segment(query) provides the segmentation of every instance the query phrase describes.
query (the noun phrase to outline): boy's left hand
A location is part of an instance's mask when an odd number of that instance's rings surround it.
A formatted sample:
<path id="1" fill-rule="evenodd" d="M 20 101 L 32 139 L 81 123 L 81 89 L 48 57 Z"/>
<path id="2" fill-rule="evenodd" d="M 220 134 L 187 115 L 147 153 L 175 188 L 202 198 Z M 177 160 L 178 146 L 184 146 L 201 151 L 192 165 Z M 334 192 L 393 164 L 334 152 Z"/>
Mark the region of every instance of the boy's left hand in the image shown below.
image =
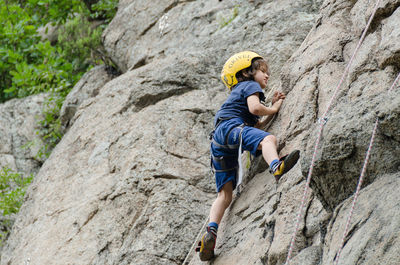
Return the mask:
<path id="1" fill-rule="evenodd" d="M 277 101 L 281 99 L 285 99 L 285 97 L 286 97 L 284 93 L 277 91 L 275 91 L 272 99 L 272 104 L 273 104 Z"/>

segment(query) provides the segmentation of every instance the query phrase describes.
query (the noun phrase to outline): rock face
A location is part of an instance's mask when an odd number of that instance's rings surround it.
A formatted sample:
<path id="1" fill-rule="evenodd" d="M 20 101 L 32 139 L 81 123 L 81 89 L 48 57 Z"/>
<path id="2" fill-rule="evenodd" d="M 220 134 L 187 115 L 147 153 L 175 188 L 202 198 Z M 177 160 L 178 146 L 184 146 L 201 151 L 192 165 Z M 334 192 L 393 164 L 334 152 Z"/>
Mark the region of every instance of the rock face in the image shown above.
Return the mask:
<path id="1" fill-rule="evenodd" d="M 400 218 L 399 203 L 396 199 L 400 191 L 400 182 L 399 173 L 393 174 L 383 174 L 370 185 L 366 187 L 360 195 L 358 204 L 353 214 L 353 223 L 349 230 L 349 235 L 345 240 L 345 246 L 341 254 L 342 264 L 356 264 L 361 261 L 361 264 L 376 264 L 377 261 L 382 264 L 399 264 L 400 239 L 399 218 Z M 336 255 L 337 249 L 341 241 L 345 224 L 351 207 L 352 197 L 343 203 L 336 211 L 328 227 L 328 232 L 325 241 L 331 243 L 323 245 L 323 260 L 322 264 L 330 264 Z"/>
<path id="2" fill-rule="evenodd" d="M 36 175 L 43 162 L 39 157 L 35 156 L 42 146 L 42 142 L 36 133 L 39 130 L 37 120 L 41 118 L 43 105 L 46 95 L 42 94 L 22 99 L 14 99 L 0 105 L 0 167 L 1 173 L 3 168 L 7 168 L 13 170 L 11 171 L 20 173 L 22 177 L 29 177 L 31 174 Z M 1 212 L 0 221 L 0 231 L 5 232 L 10 231 L 15 218 L 15 214 L 11 214 L 3 216 L 3 212 Z M 3 245 L 1 243 L 0 248 L 0 253 Z M 5 192 L 3 189 L 1 192 Z"/>
<path id="3" fill-rule="evenodd" d="M 70 102 L 80 102 L 68 118 L 70 128 L 40 170 L 29 190 L 10 237 L 2 252 L 1 264 L 180 264 L 187 258 L 188 264 L 204 264 L 189 250 L 207 217 L 210 205 L 215 196 L 213 178 L 209 168 L 209 147 L 208 134 L 212 128 L 213 116 L 228 95 L 218 77 L 222 65 L 232 53 L 246 49 L 257 51 L 269 60 L 273 72 L 268 92 L 280 89 L 288 95 L 278 115 L 268 130 L 278 137 L 280 153 L 284 154 L 294 149 L 301 150 L 302 161 L 282 179 L 277 188 L 263 161 L 256 159 L 247 174 L 241 194 L 236 197 L 225 215 L 219 231 L 214 264 L 281 264 L 285 262 L 311 159 L 318 121 L 327 106 L 373 8 L 371 1 L 364 0 L 354 1 L 337 0 L 317 1 L 219 1 L 215 0 L 150 2 L 121 0 L 117 14 L 103 36 L 107 52 L 124 73 L 113 80 L 94 78 L 78 87 L 84 99 L 71 94 Z M 379 118 L 379 128 L 366 176 L 365 188 L 361 190 L 339 264 L 396 264 L 400 258 L 400 206 L 396 197 L 399 191 L 400 139 L 400 96 L 397 88 L 389 93 L 389 88 L 400 69 L 400 29 L 398 25 L 400 1 L 382 0 L 371 28 L 329 113 L 318 154 L 304 216 L 300 221 L 291 264 L 332 264 L 341 240 L 348 213 L 375 119 Z"/>
<path id="4" fill-rule="evenodd" d="M 391 25 L 399 19 L 400 10 L 390 1 L 383 1 L 378 10 L 371 29 L 359 51 L 350 71 L 333 104 L 332 110 L 328 114 L 328 121 L 324 130 L 321 148 L 314 170 L 313 187 L 324 206 L 332 211 L 342 201 L 354 192 L 371 135 L 375 119 L 379 118 L 382 124 L 374 148 L 373 157 L 368 168 L 366 183 L 370 183 L 382 173 L 399 171 L 400 153 L 398 138 L 393 137 L 398 129 L 398 115 L 400 108 L 400 99 L 396 91 L 388 92 L 399 70 L 400 63 L 395 52 L 387 53 L 388 47 L 394 46 L 393 40 L 399 40 L 399 33 Z M 309 95 L 308 104 L 303 104 L 303 108 L 297 108 L 298 112 L 294 117 L 293 121 L 310 117 L 314 123 L 301 123 L 306 126 L 318 126 L 315 122 L 325 111 L 343 72 L 353 52 L 374 6 L 364 1 L 358 1 L 355 5 L 345 1 L 326 1 L 321 10 L 321 17 L 300 48 L 287 63 L 283 72 L 282 89 L 296 95 L 306 90 Z M 306 139 L 310 139 L 304 148 L 306 152 L 303 158 L 303 175 L 307 174 L 315 140 L 316 130 L 307 130 Z M 295 132 L 286 127 L 281 128 L 293 135 Z M 316 56 L 316 50 L 323 50 Z M 348 23 L 338 24 L 340 20 Z M 349 23 L 355 26 L 348 27 Z M 304 99 L 297 103 L 303 103 Z"/>
<path id="5" fill-rule="evenodd" d="M 14 99 L 0 105 L 0 168 L 7 167 L 15 171 L 20 172 L 27 176 L 31 174 L 36 174 L 39 170 L 43 161 L 36 157 L 35 156 L 42 144 L 40 138 L 36 135 L 36 131 L 38 128 L 37 120 L 41 117 L 43 105 L 46 96 L 44 93 L 26 98 L 22 100 L 18 99 Z"/>
<path id="6" fill-rule="evenodd" d="M 82 104 L 84 100 L 94 97 L 98 94 L 100 89 L 108 82 L 116 76 L 104 65 L 95 67 L 85 74 L 74 87 L 71 92 L 67 95 L 60 112 L 60 118 L 62 126 L 66 131 L 73 123 L 73 118 L 80 105 Z"/>

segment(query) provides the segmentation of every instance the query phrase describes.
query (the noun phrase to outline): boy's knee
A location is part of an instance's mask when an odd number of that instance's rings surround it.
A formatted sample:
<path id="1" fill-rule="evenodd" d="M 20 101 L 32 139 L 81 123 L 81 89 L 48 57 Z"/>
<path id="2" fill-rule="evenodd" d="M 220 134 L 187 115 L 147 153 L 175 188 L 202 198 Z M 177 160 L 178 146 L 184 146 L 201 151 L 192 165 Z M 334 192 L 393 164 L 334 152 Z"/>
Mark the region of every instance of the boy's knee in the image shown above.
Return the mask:
<path id="1" fill-rule="evenodd" d="M 273 135 L 269 135 L 267 136 L 262 140 L 261 144 L 263 144 L 272 143 L 276 145 L 277 143 L 277 138 Z"/>
<path id="2" fill-rule="evenodd" d="M 232 200 L 232 196 L 228 196 L 230 195 L 224 197 L 224 203 L 227 209 L 228 206 L 229 208 L 230 203 L 231 205 Z"/>
<path id="3" fill-rule="evenodd" d="M 222 201 L 225 206 L 226 209 L 230 204 L 232 201 L 232 194 L 230 194 L 226 192 L 220 192 L 218 195 L 219 199 L 222 200 Z"/>
<path id="4" fill-rule="evenodd" d="M 218 194 L 218 198 L 217 199 L 224 204 L 225 208 L 227 208 L 230 204 L 232 201 L 233 185 L 232 181 L 229 181 L 223 186 L 221 190 Z"/>

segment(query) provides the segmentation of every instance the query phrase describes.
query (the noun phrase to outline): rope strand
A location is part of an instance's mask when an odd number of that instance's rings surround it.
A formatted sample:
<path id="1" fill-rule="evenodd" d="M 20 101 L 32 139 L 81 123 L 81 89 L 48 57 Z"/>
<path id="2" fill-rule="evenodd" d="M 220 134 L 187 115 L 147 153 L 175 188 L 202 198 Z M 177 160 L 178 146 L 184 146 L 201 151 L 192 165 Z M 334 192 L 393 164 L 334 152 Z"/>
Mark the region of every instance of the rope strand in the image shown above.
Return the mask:
<path id="1" fill-rule="evenodd" d="M 378 119 L 376 119 L 372 135 L 364 163 L 357 187 L 354 197 L 349 215 L 346 224 L 344 232 L 342 238 L 340 247 L 337 253 L 337 255 L 334 264 L 337 265 L 339 261 L 340 255 L 344 244 L 345 238 L 347 235 L 349 226 L 354 209 L 363 181 L 366 170 L 370 155 L 370 151 L 371 151 L 376 134 L 378 123 Z"/>
<path id="2" fill-rule="evenodd" d="M 205 229 L 206 226 L 209 219 L 209 216 L 208 216 L 203 225 L 197 236 L 188 253 L 185 259 L 182 264 L 184 265 L 188 265 L 189 264 L 188 259 L 192 252 L 195 246 L 198 242 L 198 240 L 200 236 Z"/>
<path id="3" fill-rule="evenodd" d="M 297 217 L 295 228 L 295 231 L 293 232 L 291 241 L 286 262 L 285 263 L 286 265 L 290 264 L 291 257 L 293 250 L 294 244 L 299 227 L 300 220 L 303 215 L 305 200 L 306 199 L 311 178 L 316 156 L 324 126 L 325 125 L 326 117 L 341 86 L 345 78 L 349 71 L 351 65 L 365 37 L 369 27 L 374 17 L 379 5 L 380 1 L 381 0 L 377 0 L 376 4 L 367 24 L 357 45 L 353 53 L 349 62 L 346 67 L 344 72 L 337 86 L 325 112 L 321 117 L 320 122 L 320 127 L 316 142 L 314 147 L 314 151 L 304 190 L 303 196 L 299 211 Z"/>
<path id="4" fill-rule="evenodd" d="M 322 116 L 322 117 L 326 117 L 327 113 L 328 113 L 333 102 L 342 84 L 350 69 L 350 67 L 355 57 L 355 56 L 359 49 L 364 39 L 372 21 L 378 8 L 379 4 L 381 0 L 377 0 L 376 4 L 364 30 L 356 47 L 347 65 L 339 83 L 338 84 L 331 99 L 325 112 Z"/>
<path id="5" fill-rule="evenodd" d="M 363 181 L 367 166 L 369 160 L 370 154 L 376 135 L 378 124 L 379 122 L 378 117 L 375 122 L 374 128 L 372 134 L 370 142 L 364 162 L 362 170 L 359 179 L 355 194 L 353 200 L 352 204 L 343 234 L 341 241 L 341 243 L 334 261 L 334 264 L 337 265 L 339 261 L 341 252 L 343 248 L 345 239 L 348 233 L 348 231 L 355 206 Z M 400 78 L 400 72 L 397 76 L 397 77 L 388 91 L 391 92 Z"/>
<path id="6" fill-rule="evenodd" d="M 400 71 L 397 77 L 389 90 L 390 93 L 394 88 L 395 87 L 397 82 L 399 81 L 400 77 Z"/>

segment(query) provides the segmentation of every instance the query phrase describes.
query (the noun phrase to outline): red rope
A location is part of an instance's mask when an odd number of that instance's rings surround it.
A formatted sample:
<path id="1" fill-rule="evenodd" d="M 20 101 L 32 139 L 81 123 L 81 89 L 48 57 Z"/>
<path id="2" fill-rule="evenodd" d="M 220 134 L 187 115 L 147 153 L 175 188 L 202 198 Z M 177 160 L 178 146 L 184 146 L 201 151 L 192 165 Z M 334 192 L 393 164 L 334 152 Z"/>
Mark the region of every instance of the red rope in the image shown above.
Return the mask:
<path id="1" fill-rule="evenodd" d="M 377 0 L 373 11 L 356 47 L 348 64 L 347 65 L 339 83 L 338 84 L 330 101 L 326 110 L 320 119 L 320 127 L 316 142 L 314 147 L 314 151 L 310 167 L 308 174 L 306 183 L 300 208 L 297 217 L 294 234 L 293 232 L 287 258 L 285 264 L 290 264 L 291 257 L 293 250 L 294 244 L 298 230 L 300 221 L 303 215 L 305 200 L 307 196 L 308 191 L 316 156 L 323 129 L 327 119 L 326 117 L 341 86 L 345 78 L 349 71 L 351 65 L 354 59 L 356 54 L 360 47 L 365 37 L 369 27 L 374 17 L 379 5 L 380 1 L 381 0 Z"/>

